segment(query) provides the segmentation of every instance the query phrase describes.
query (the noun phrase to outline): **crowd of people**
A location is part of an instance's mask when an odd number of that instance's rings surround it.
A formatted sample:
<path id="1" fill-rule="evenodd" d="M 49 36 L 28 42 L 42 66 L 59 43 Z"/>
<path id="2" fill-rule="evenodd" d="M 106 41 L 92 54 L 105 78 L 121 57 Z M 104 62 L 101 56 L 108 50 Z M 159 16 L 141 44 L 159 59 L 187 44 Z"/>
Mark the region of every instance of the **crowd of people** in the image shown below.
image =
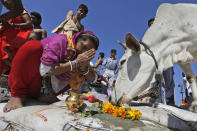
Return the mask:
<path id="1" fill-rule="evenodd" d="M 76 15 L 73 11 L 69 11 L 64 22 L 60 24 L 57 28 L 52 31 L 57 34 L 47 38 L 47 33 L 40 25 L 42 20 L 41 15 L 37 12 L 32 12 L 29 14 L 22 4 L 21 0 L 2 0 L 2 5 L 7 8 L 8 12 L 1 14 L 0 19 L 1 26 L 0 31 L 0 75 L 9 71 L 8 84 L 11 90 L 11 97 L 10 99 L 4 108 L 4 113 L 23 106 L 23 101 L 27 98 L 35 98 L 39 96 L 41 90 L 43 77 L 50 76 L 51 86 L 54 95 L 57 95 L 70 88 L 72 78 L 76 71 L 87 81 L 95 82 L 98 77 L 96 73 L 89 68 L 89 61 L 93 59 L 95 53 L 99 45 L 99 40 L 93 32 L 89 31 L 84 31 L 84 27 L 79 21 L 84 18 L 88 12 L 88 9 L 86 5 L 82 4 L 78 7 Z M 72 89 L 76 91 L 80 89 Z"/>
<path id="2" fill-rule="evenodd" d="M 84 85 L 83 81 L 86 81 L 85 87 L 90 86 L 91 88 L 95 86 L 94 84 L 106 85 L 104 87 L 106 91 L 96 90 L 97 92 L 106 96 L 109 97 L 116 80 L 116 76 L 118 72 L 118 68 L 119 62 L 116 57 L 117 52 L 114 48 L 111 51 L 110 57 L 104 58 L 105 54 L 100 51 L 97 62 L 94 64 L 90 64 L 90 62 L 94 57 L 99 45 L 99 40 L 93 32 L 85 30 L 84 26 L 81 24 L 81 20 L 88 14 L 88 8 L 85 4 L 80 4 L 75 14 L 72 10 L 67 13 L 65 20 L 51 32 L 56 34 L 48 38 L 46 30 L 41 27 L 42 17 L 38 12 L 34 11 L 29 14 L 27 10 L 23 6 L 21 0 L 1 0 L 0 5 L 0 13 L 3 5 L 9 11 L 0 15 L 0 75 L 5 73 L 9 74 L 8 80 L 8 84 L 11 90 L 11 97 L 10 99 L 4 108 L 4 112 L 9 112 L 9 111 L 23 106 L 23 101 L 27 98 L 35 98 L 40 96 L 42 86 L 45 87 L 45 84 L 49 85 L 52 90 L 53 95 L 57 95 L 61 94 L 67 90 L 72 89 L 72 91 L 79 93 L 88 93 L 95 89 L 86 90 L 83 88 L 81 89 Z M 173 76 L 174 72 L 172 67 L 163 72 L 164 80 L 164 86 L 166 95 L 167 104 L 174 105 L 174 83 Z M 152 18 L 148 23 L 149 28 L 154 21 Z M 157 99 L 160 103 L 161 100 Z"/>

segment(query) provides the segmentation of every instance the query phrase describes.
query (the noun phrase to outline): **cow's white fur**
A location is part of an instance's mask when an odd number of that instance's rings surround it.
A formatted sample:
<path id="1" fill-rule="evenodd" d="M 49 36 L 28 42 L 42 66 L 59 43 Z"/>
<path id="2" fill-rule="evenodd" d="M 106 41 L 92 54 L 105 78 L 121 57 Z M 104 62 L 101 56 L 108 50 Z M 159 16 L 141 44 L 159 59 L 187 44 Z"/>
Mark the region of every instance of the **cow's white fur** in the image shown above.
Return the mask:
<path id="1" fill-rule="evenodd" d="M 189 62 L 196 62 L 197 58 L 197 5 L 193 4 L 162 4 L 157 11 L 156 18 L 153 25 L 148 29 L 143 38 L 142 41 L 148 45 L 154 53 L 159 66 L 158 71 L 162 72 L 164 70 L 168 68 L 173 66 L 174 63 L 178 63 L 186 74 L 187 75 L 195 76 L 190 66 Z M 140 53 L 134 53 L 128 48 L 127 48 L 121 60 L 127 60 L 123 65 L 120 65 L 120 69 L 115 88 L 112 94 L 112 101 L 119 99 L 125 94 L 129 101 L 134 97 L 143 93 L 149 89 L 151 84 L 154 80 L 154 77 L 156 70 L 155 64 L 152 58 L 145 52 L 143 47 Z M 195 81 L 192 82 L 193 87 L 192 90 L 195 102 L 197 101 L 197 91 Z M 197 103 L 192 104 L 197 105 Z"/>

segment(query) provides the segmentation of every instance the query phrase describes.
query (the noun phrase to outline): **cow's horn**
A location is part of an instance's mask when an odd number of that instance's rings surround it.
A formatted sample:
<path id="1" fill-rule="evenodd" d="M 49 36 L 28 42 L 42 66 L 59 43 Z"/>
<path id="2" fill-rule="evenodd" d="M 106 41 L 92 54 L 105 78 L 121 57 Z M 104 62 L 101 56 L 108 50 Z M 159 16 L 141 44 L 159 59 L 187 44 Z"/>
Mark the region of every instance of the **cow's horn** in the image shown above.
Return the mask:
<path id="1" fill-rule="evenodd" d="M 126 51 L 127 48 L 125 44 L 118 40 L 117 43 L 120 44 Z"/>

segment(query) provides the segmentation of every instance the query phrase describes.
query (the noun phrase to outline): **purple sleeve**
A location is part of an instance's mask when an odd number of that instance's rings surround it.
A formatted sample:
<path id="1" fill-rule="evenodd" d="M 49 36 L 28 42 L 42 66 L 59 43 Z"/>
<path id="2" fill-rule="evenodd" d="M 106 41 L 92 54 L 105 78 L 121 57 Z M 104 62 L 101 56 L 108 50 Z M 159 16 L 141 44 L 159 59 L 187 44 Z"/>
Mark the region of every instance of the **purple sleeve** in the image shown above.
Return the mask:
<path id="1" fill-rule="evenodd" d="M 66 50 L 67 42 L 66 35 L 62 35 L 61 33 L 61 35 L 57 34 L 58 35 L 55 35 L 51 37 L 45 39 L 40 42 L 42 43 L 44 50 L 43 48 L 43 53 L 41 59 L 40 59 L 43 64 L 49 66 L 54 66 L 58 65 L 59 61 L 63 59 L 64 59 L 65 56 L 67 52 Z"/>

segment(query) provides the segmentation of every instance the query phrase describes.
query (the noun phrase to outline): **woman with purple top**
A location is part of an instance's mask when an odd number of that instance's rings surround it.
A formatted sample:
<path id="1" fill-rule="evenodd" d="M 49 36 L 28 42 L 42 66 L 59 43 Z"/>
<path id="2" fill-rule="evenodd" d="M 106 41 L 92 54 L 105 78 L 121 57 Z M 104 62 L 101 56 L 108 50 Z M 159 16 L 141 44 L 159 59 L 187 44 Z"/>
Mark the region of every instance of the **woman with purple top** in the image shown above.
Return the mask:
<path id="1" fill-rule="evenodd" d="M 87 81 L 96 81 L 97 77 L 97 74 L 91 70 L 89 70 L 89 61 L 93 58 L 96 51 L 99 45 L 99 41 L 97 37 L 93 33 L 89 31 L 83 31 L 74 35 L 72 39 L 74 46 L 75 51 L 71 53 L 67 51 L 67 46 L 69 42 L 67 38 L 67 35 L 63 34 L 58 34 L 51 37 L 45 39 L 40 42 L 35 40 L 29 41 L 20 48 L 17 53 L 13 60 L 12 64 L 12 68 L 9 77 L 8 83 L 11 89 L 11 97 L 10 99 L 4 108 L 4 112 L 8 112 L 8 111 L 22 107 L 22 102 L 25 98 L 34 97 L 38 97 L 41 91 L 42 79 L 43 76 L 51 76 L 51 82 L 53 91 L 55 95 L 57 95 L 69 88 L 69 80 L 74 72 L 77 71 L 84 76 Z"/>

